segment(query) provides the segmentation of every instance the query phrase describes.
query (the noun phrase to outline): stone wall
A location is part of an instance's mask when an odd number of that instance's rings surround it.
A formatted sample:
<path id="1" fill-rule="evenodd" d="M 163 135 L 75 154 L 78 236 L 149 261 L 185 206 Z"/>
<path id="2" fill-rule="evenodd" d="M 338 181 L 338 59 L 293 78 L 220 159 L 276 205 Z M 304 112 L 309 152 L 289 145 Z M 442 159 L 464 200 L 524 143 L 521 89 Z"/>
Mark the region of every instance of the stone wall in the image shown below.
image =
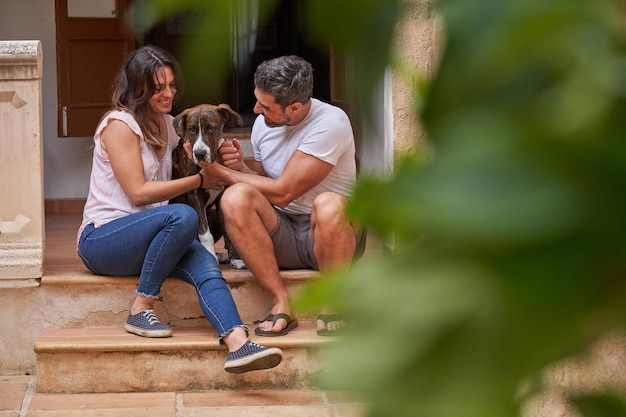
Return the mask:
<path id="1" fill-rule="evenodd" d="M 418 97 L 414 86 L 422 79 L 428 79 L 435 73 L 440 55 L 440 47 L 442 36 L 441 26 L 438 19 L 432 9 L 432 0 L 407 0 L 405 4 L 407 11 L 397 28 L 393 50 L 393 54 L 399 61 L 399 68 L 393 69 L 391 78 L 392 98 L 394 161 L 401 154 L 410 151 L 428 152 L 428 143 L 424 132 L 416 116 Z"/>
<path id="2" fill-rule="evenodd" d="M 0 127 L 0 166 L 2 166 L 2 176 L 0 180 L 0 194 L 2 201 L 0 208 L 0 287 L 36 286 L 43 273 L 44 239 L 43 166 L 42 127 L 42 54 L 40 41 L 1 41 L 0 46 Z"/>

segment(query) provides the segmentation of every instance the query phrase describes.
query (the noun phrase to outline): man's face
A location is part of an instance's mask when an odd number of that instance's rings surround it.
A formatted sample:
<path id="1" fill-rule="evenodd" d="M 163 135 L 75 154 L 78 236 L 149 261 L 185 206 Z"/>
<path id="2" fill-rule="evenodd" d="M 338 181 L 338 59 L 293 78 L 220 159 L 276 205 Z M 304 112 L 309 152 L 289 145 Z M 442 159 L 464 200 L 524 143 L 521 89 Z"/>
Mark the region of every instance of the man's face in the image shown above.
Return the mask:
<path id="1" fill-rule="evenodd" d="M 274 96 L 255 87 L 254 94 L 256 99 L 256 103 L 253 110 L 257 114 L 263 114 L 265 122 L 268 127 L 278 127 L 288 125 L 292 122 L 292 117 L 285 112 L 275 101 Z"/>

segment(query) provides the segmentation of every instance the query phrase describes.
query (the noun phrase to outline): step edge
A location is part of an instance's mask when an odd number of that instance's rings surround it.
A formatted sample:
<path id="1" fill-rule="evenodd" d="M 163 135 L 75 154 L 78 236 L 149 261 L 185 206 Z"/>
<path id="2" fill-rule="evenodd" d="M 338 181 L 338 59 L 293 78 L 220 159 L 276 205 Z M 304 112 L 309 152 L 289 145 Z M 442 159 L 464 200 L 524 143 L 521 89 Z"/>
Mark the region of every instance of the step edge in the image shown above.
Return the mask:
<path id="1" fill-rule="evenodd" d="M 41 285 L 136 285 L 138 280 L 138 276 L 102 276 L 93 274 L 88 271 L 71 271 L 65 272 L 55 271 L 46 273 L 41 277 Z M 297 270 L 284 270 L 280 271 L 280 275 L 283 280 L 290 281 L 307 281 L 319 277 L 320 275 L 319 271 L 308 269 L 299 269 Z M 247 270 L 243 271 L 227 270 L 223 272 L 224 279 L 229 283 L 243 283 L 256 281 L 252 273 Z M 166 281 L 177 279 L 169 277 Z"/>
<path id="2" fill-rule="evenodd" d="M 188 351 L 221 350 L 227 349 L 224 345 L 219 344 L 215 332 L 210 329 L 205 329 L 203 333 L 190 333 L 176 334 L 176 328 L 173 336 L 168 338 L 144 338 L 130 334 L 119 328 L 101 327 L 103 328 L 85 328 L 85 330 L 96 331 L 104 329 L 109 331 L 113 330 L 113 334 L 102 335 L 75 334 L 75 329 L 46 329 L 35 342 L 34 349 L 36 354 L 55 353 L 123 352 Z M 316 348 L 328 346 L 336 342 L 339 338 L 318 336 L 313 328 L 309 326 L 305 329 L 295 330 L 286 335 L 278 337 L 262 337 L 251 335 L 250 340 L 267 347 L 277 347 L 283 349 L 306 348 Z M 62 334 L 65 330 L 72 331 L 73 335 L 66 336 Z M 192 328 L 183 328 L 188 332 Z M 47 335 L 47 333 L 54 333 L 54 335 Z"/>

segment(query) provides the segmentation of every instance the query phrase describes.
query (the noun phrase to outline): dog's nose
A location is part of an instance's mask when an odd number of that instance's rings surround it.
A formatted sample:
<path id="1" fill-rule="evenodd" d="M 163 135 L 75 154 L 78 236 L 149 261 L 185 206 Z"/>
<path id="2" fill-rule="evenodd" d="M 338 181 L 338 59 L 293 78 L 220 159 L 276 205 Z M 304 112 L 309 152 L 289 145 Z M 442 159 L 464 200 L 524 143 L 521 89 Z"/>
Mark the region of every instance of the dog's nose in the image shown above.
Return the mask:
<path id="1" fill-rule="evenodd" d="M 204 149 L 199 149 L 194 151 L 194 154 L 198 161 L 199 160 L 204 160 L 205 157 L 207 153 L 208 152 Z"/>

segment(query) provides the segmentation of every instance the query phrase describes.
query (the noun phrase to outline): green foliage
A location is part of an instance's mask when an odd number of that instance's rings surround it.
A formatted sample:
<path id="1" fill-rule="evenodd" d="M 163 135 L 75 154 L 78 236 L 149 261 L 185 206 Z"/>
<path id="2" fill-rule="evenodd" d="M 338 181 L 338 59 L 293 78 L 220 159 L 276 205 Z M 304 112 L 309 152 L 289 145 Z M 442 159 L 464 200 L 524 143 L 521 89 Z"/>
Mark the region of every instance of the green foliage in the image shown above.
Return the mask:
<path id="1" fill-rule="evenodd" d="M 536 389 L 540 389 L 539 372 L 551 363 L 584 350 L 608 330 L 623 327 L 626 318 L 623 298 L 626 243 L 626 69 L 619 3 L 609 1 L 537 0 L 442 0 L 437 5 L 444 24 L 446 42 L 440 66 L 423 100 L 422 120 L 437 155 L 429 164 L 410 154 L 400 162 L 392 180 L 362 179 L 349 212 L 367 223 L 379 236 L 396 238 L 399 248 L 392 256 L 365 260 L 338 278 L 343 285 L 333 297 L 348 315 L 352 332 L 336 349 L 334 384 L 361 391 L 370 402 L 372 416 L 429 416 L 474 417 L 519 415 L 522 402 Z M 590 399 L 581 410 L 591 416 L 614 416 L 617 405 Z M 387 59 L 370 52 L 370 60 Z M 368 28 L 377 34 L 390 28 Z"/>
<path id="2" fill-rule="evenodd" d="M 613 394 L 609 393 L 575 397 L 572 401 L 578 410 L 586 417 L 626 416 L 626 403 L 621 395 L 617 394 Z"/>
<path id="3" fill-rule="evenodd" d="M 185 38 L 181 49 L 177 55 L 183 69 L 186 84 L 192 87 L 185 91 L 185 98 L 191 103 L 206 102 L 211 102 L 210 97 L 221 96 L 225 82 L 229 76 L 230 62 L 229 37 L 233 15 L 233 11 L 242 0 L 136 0 L 135 13 L 136 26 L 149 28 L 170 18 L 175 17 L 182 18 L 184 22 L 182 28 Z M 263 20 L 269 11 L 274 10 L 275 0 L 264 0 L 260 2 L 259 19 Z"/>
<path id="4" fill-rule="evenodd" d="M 310 36 L 327 41 L 335 48 L 349 55 L 353 60 L 352 65 L 356 69 L 352 75 L 355 87 L 354 96 L 354 104 L 363 115 L 369 112 L 369 104 L 372 98 L 373 89 L 380 81 L 383 73 L 391 57 L 390 48 L 394 33 L 394 26 L 402 12 L 402 2 L 398 0 L 315 0 L 304 3 L 308 6 L 305 12 L 306 20 L 310 29 Z"/>

